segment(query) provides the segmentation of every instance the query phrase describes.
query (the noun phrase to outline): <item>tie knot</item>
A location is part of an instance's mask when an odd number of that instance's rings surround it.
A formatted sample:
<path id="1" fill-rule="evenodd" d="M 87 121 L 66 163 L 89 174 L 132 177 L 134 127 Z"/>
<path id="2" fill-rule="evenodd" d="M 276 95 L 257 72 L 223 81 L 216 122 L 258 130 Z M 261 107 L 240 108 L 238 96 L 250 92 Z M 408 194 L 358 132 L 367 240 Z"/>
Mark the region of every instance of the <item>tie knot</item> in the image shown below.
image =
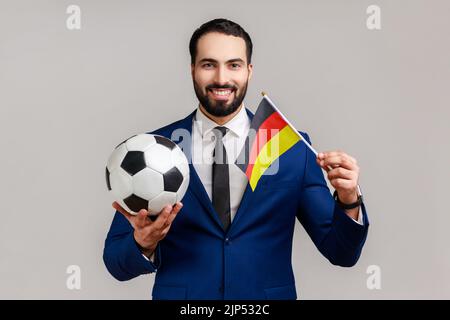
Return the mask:
<path id="1" fill-rule="evenodd" d="M 212 130 L 217 139 L 220 140 L 226 135 L 229 129 L 227 127 L 221 126 L 217 126 Z"/>

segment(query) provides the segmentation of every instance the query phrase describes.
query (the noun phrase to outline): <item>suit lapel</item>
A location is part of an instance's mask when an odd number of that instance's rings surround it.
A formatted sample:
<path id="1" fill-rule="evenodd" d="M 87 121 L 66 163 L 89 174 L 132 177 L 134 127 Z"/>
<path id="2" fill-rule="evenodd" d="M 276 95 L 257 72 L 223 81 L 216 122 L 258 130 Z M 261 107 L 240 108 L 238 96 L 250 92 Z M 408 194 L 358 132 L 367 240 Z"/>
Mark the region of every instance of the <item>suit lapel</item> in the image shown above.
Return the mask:
<path id="1" fill-rule="evenodd" d="M 182 120 L 174 131 L 177 129 L 182 129 L 186 130 L 189 134 L 188 141 L 183 143 L 183 141 L 173 141 L 180 145 L 188 160 L 190 172 L 190 179 L 189 183 L 188 192 L 192 192 L 197 199 L 209 214 L 219 227 L 223 231 L 223 227 L 221 222 L 203 185 L 192 163 L 192 129 L 194 116 L 196 111 L 193 111 L 189 116 Z"/>
<path id="2" fill-rule="evenodd" d="M 251 201 L 254 195 L 254 193 L 251 189 L 250 185 L 247 181 L 247 184 L 243 195 L 237 211 L 232 222 L 227 234 L 231 234 L 232 231 L 236 229 L 237 222 L 239 219 L 247 209 L 249 204 Z M 248 115 L 250 119 L 250 121 L 252 120 L 254 115 L 253 114 L 250 110 L 246 109 Z"/>
<path id="3" fill-rule="evenodd" d="M 202 205 L 208 212 L 212 218 L 220 228 L 223 231 L 223 226 L 216 211 L 215 210 L 209 197 L 193 165 L 191 163 L 189 164 L 190 170 L 190 185 L 188 189 L 194 194 Z"/>

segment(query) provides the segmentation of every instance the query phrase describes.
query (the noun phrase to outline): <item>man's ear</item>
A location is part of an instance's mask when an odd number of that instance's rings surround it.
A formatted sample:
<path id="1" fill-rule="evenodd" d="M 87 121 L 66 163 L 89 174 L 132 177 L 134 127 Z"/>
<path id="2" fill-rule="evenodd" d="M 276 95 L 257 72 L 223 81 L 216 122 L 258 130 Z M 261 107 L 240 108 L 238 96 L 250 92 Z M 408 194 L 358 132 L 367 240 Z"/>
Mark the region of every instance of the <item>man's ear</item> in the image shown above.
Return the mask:
<path id="1" fill-rule="evenodd" d="M 248 67 L 249 74 L 248 79 L 250 80 L 252 76 L 253 70 L 253 65 L 251 64 L 249 64 Z"/>
<path id="2" fill-rule="evenodd" d="M 191 64 L 191 75 L 194 80 L 194 73 L 195 65 L 193 64 Z"/>

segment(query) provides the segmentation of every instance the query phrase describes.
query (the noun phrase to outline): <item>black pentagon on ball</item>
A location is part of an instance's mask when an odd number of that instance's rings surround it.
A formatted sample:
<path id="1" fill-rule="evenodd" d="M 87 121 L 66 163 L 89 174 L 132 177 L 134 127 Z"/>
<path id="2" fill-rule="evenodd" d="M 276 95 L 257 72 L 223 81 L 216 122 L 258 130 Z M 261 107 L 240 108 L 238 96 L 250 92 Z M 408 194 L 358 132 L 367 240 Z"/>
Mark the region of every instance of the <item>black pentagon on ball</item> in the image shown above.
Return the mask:
<path id="1" fill-rule="evenodd" d="M 106 182 L 108 190 L 110 191 L 112 190 L 110 182 L 110 173 L 107 167 L 104 169 L 106 169 L 105 173 L 106 177 Z"/>
<path id="2" fill-rule="evenodd" d="M 156 136 L 155 134 L 154 138 L 155 136 L 156 143 L 164 146 L 171 150 L 175 148 L 176 146 L 176 144 L 171 140 L 162 136 Z"/>
<path id="3" fill-rule="evenodd" d="M 121 167 L 132 176 L 140 171 L 146 167 L 145 156 L 144 158 L 144 153 L 140 151 L 128 151 L 121 164 Z"/>
<path id="4" fill-rule="evenodd" d="M 133 194 L 122 201 L 133 211 L 135 212 L 139 212 L 142 209 L 148 209 L 148 201 L 137 196 Z"/>
<path id="5" fill-rule="evenodd" d="M 170 169 L 170 170 L 163 174 L 164 186 L 164 191 L 175 192 L 177 192 L 179 188 L 183 181 L 183 176 L 179 170 L 178 171 L 177 167 L 174 167 Z"/>

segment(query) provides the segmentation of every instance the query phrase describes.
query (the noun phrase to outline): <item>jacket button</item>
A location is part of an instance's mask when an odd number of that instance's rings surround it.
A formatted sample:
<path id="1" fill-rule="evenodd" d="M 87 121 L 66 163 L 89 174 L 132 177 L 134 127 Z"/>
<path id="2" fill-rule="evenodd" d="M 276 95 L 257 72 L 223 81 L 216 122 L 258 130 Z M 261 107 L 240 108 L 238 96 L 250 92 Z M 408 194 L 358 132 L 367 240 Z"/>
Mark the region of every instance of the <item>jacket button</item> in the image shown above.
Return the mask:
<path id="1" fill-rule="evenodd" d="M 227 237 L 226 239 L 225 237 L 225 242 L 227 245 L 231 244 L 231 240 Z"/>

